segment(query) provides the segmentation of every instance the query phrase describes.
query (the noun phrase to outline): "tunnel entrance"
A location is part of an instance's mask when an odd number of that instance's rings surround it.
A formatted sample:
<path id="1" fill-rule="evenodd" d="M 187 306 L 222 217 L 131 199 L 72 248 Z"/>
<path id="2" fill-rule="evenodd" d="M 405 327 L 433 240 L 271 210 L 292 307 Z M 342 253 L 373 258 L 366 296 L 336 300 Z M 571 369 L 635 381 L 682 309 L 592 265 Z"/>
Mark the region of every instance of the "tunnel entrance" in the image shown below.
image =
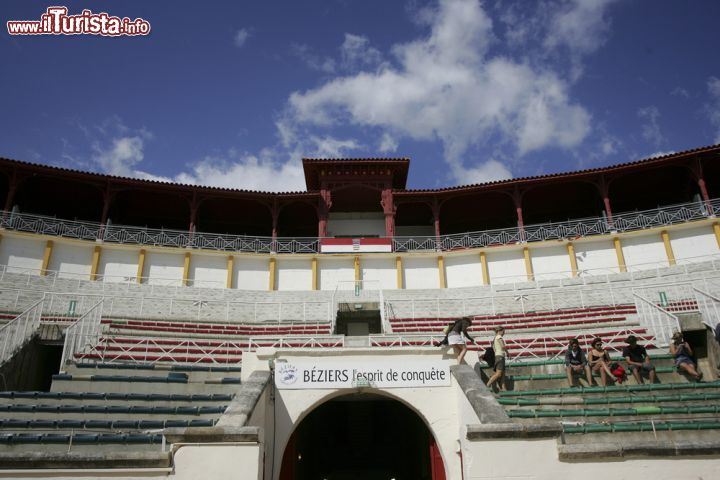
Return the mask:
<path id="1" fill-rule="evenodd" d="M 418 415 L 400 402 L 377 395 L 367 394 L 353 394 L 331 400 L 318 407 L 303 419 L 289 440 L 283 457 L 280 480 L 324 479 L 329 480 L 445 480 L 444 467 L 437 447 L 431 433 Z"/>

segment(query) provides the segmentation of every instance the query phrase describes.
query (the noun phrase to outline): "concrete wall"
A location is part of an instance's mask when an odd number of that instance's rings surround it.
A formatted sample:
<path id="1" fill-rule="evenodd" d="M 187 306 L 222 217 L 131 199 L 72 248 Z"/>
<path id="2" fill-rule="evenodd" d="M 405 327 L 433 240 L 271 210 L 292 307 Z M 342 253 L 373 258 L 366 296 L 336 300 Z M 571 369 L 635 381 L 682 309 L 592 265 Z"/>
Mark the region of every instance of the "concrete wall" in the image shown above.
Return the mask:
<path id="1" fill-rule="evenodd" d="M 477 287 L 483 284 L 479 251 L 486 253 L 490 283 L 495 285 L 528 281 L 522 248 L 529 247 L 534 274 L 537 281 L 569 277 L 571 268 L 565 240 L 543 242 L 442 253 L 360 254 L 361 279 L 380 283 L 383 289 L 395 289 L 397 285 L 396 255 L 400 255 L 403 263 L 403 283 L 406 290 L 440 288 L 437 255 L 443 254 L 447 288 Z M 54 246 L 48 270 L 59 272 L 59 277 L 89 279 L 93 250 L 98 243 L 22 234 L 6 230 L 0 240 L 0 265 L 7 265 L 10 272 L 28 271 L 35 275 L 39 274 L 47 239 L 52 238 Z M 227 253 L 165 248 L 144 247 L 146 251 L 144 275 L 150 285 L 181 286 L 185 252 L 192 252 L 189 277 L 191 287 L 224 288 L 227 280 Z M 684 264 L 707 260 L 713 256 L 720 256 L 720 250 L 710 222 L 706 221 L 702 225 L 692 224 L 667 228 L 677 264 Z M 634 271 L 668 266 L 668 259 L 659 229 L 618 235 L 628 269 Z M 620 271 L 612 235 L 573 240 L 580 276 L 613 274 Z M 135 281 L 140 247 L 101 244 L 102 249 L 98 271 L 102 282 Z M 267 291 L 269 286 L 269 255 L 234 254 L 233 289 Z M 312 288 L 311 255 L 277 255 L 276 288 L 281 291 L 308 290 Z M 318 255 L 318 288 L 328 291 L 334 290 L 339 282 L 352 282 L 355 277 L 352 255 Z"/>
<path id="2" fill-rule="evenodd" d="M 519 440 L 521 439 L 473 441 L 461 440 L 465 480 L 489 479 L 510 480 L 523 479 L 546 480 L 592 478 L 596 477 L 615 480 L 647 479 L 658 480 L 698 479 L 720 478 L 720 461 L 716 458 L 701 457 L 629 459 L 617 461 L 560 462 L 558 458 L 556 439 Z"/>

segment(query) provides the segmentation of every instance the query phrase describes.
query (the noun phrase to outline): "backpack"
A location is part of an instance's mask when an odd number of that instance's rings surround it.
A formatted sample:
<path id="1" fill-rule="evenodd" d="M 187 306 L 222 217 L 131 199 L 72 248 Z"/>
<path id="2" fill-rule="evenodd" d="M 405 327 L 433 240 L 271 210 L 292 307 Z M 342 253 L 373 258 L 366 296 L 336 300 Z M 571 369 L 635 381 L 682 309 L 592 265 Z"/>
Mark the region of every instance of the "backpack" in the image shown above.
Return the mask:
<path id="1" fill-rule="evenodd" d="M 620 384 L 622 384 L 626 377 L 626 372 L 623 366 L 615 362 L 610 365 L 610 369 L 614 376 L 616 381 Z"/>
<path id="2" fill-rule="evenodd" d="M 496 361 L 494 347 L 493 349 L 492 345 L 486 349 L 481 358 L 487 363 L 490 368 L 494 367 Z"/>

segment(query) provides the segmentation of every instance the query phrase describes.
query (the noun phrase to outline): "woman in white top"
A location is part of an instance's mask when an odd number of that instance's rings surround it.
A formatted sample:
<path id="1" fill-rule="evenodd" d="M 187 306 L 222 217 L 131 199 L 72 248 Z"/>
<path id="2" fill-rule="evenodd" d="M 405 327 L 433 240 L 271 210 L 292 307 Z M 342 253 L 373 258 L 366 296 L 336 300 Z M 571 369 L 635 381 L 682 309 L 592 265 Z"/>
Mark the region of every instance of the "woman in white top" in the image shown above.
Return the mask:
<path id="1" fill-rule="evenodd" d="M 492 388 L 499 380 L 501 386 L 503 384 L 502 380 L 504 379 L 505 367 L 505 363 L 507 354 L 506 347 L 503 337 L 505 332 L 504 327 L 496 327 L 495 330 L 496 333 L 492 343 L 495 354 L 495 364 L 494 368 L 495 372 L 490 378 L 487 383 L 488 388 Z"/>

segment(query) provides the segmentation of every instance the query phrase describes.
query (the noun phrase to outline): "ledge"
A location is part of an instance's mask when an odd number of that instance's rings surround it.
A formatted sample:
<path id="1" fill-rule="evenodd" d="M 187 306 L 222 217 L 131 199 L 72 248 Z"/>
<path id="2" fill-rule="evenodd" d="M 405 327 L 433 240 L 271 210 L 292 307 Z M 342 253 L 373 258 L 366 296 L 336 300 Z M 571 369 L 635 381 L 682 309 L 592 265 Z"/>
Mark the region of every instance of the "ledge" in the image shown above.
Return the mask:
<path id="1" fill-rule="evenodd" d="M 710 455 L 716 457 L 720 456 L 720 441 L 660 441 L 656 442 L 639 442 L 625 445 L 616 443 L 596 443 L 565 445 L 558 445 L 559 460 L 564 461 L 594 461 L 604 459 L 619 459 L 643 457 L 672 457 Z"/>
<path id="2" fill-rule="evenodd" d="M 559 437 L 562 433 L 562 425 L 558 422 L 546 422 L 542 423 L 527 424 L 515 423 L 504 423 L 477 425 L 468 425 L 467 430 L 467 440 L 500 439 L 505 438 L 509 439 L 532 438 L 552 438 Z"/>
<path id="3" fill-rule="evenodd" d="M 167 468 L 171 466 L 171 452 L 122 452 L 71 452 L 67 453 L 51 452 L 0 452 L 0 469 L 6 470 L 11 469 L 99 469 L 118 468 L 134 469 Z"/>
<path id="4" fill-rule="evenodd" d="M 177 428 L 165 429 L 163 433 L 168 443 L 176 444 L 181 443 L 226 443 L 251 442 L 256 443 L 259 441 L 260 427 L 216 427 L 199 427 Z"/>
<path id="5" fill-rule="evenodd" d="M 482 424 L 509 424 L 510 420 L 504 409 L 498 402 L 493 394 L 482 381 L 473 368 L 466 364 L 454 365 L 449 368 L 451 372 L 476 414 Z"/>

